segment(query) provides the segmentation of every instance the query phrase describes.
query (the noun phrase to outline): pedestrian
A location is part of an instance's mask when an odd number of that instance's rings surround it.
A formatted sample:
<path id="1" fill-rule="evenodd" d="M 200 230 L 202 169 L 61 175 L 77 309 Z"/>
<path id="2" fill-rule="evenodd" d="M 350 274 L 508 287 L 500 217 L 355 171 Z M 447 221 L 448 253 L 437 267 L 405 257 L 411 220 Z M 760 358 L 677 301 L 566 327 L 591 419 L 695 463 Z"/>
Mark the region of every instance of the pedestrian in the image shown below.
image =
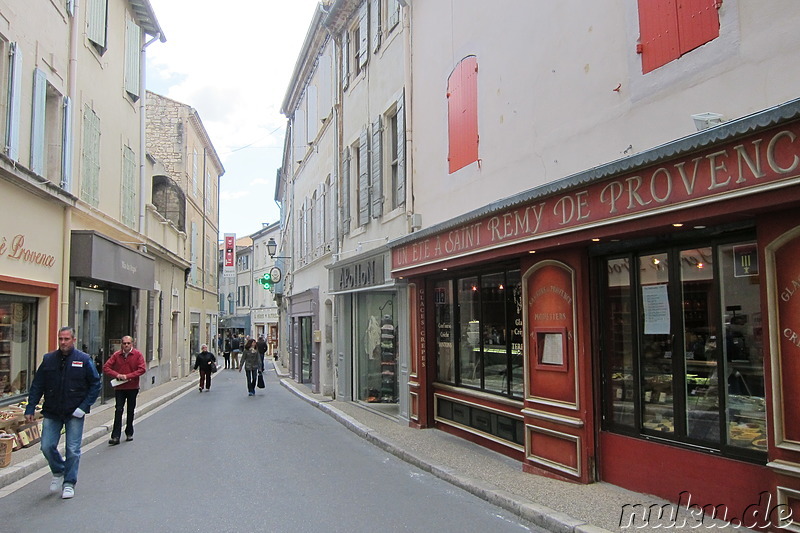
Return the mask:
<path id="1" fill-rule="evenodd" d="M 223 351 L 223 355 L 225 360 L 225 369 L 231 368 L 230 367 L 231 341 L 231 336 L 229 332 L 224 341 Z"/>
<path id="2" fill-rule="evenodd" d="M 239 355 L 241 351 L 242 344 L 240 339 L 237 335 L 233 335 L 231 342 L 231 364 L 232 368 L 239 369 Z"/>
<path id="3" fill-rule="evenodd" d="M 123 336 L 122 341 L 122 348 L 113 353 L 103 366 L 103 373 L 122 383 L 114 386 L 115 398 L 115 415 L 109 445 L 117 445 L 120 441 L 123 413 L 127 402 L 127 413 L 125 431 L 126 441 L 132 441 L 134 432 L 133 423 L 137 397 L 140 386 L 140 378 L 147 370 L 144 357 L 140 351 L 133 347 L 133 340 L 131 336 Z"/>
<path id="4" fill-rule="evenodd" d="M 194 369 L 199 370 L 200 377 L 199 386 L 199 392 L 203 393 L 204 387 L 208 391 L 210 391 L 211 383 L 211 375 L 216 369 L 216 358 L 214 354 L 208 351 L 208 345 L 204 344 L 201 347 L 201 352 L 197 354 L 195 361 Z"/>
<path id="5" fill-rule="evenodd" d="M 248 395 L 254 396 L 258 376 L 263 370 L 263 365 L 260 361 L 258 350 L 255 346 L 256 342 L 253 338 L 247 341 L 243 352 L 241 364 L 239 372 L 244 368 L 246 372 Z"/>
<path id="6" fill-rule="evenodd" d="M 260 364 L 263 372 L 264 366 L 264 360 L 265 354 L 268 349 L 268 345 L 265 338 L 263 334 L 259 336 L 258 340 L 256 343 L 257 350 L 259 354 L 260 358 Z"/>
<path id="7" fill-rule="evenodd" d="M 58 330 L 59 349 L 45 354 L 29 388 L 28 402 L 25 411 L 25 420 L 30 423 L 34 421 L 35 408 L 44 394 L 44 402 L 42 409 L 41 450 L 47 460 L 53 476 L 50 485 L 50 492 L 61 492 L 61 499 L 74 498 L 81 452 L 81 445 L 85 416 L 98 396 L 102 383 L 93 360 L 90 356 L 74 347 L 75 339 L 75 329 L 66 325 Z M 58 450 L 61 431 L 65 431 L 65 458 Z"/>

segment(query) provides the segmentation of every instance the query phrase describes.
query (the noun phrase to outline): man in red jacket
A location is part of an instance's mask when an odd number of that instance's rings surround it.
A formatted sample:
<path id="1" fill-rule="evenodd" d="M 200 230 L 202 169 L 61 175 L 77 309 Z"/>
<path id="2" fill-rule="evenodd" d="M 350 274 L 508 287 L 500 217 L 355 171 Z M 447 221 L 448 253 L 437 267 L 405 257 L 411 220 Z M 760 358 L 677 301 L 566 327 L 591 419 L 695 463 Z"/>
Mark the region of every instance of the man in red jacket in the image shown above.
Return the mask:
<path id="1" fill-rule="evenodd" d="M 133 440 L 134 429 L 133 424 L 136 401 L 139 390 L 139 377 L 146 372 L 146 366 L 144 358 L 141 352 L 133 347 L 133 338 L 125 335 L 122 339 L 122 349 L 115 352 L 106 362 L 103 367 L 103 373 L 120 382 L 114 387 L 116 404 L 114 422 L 109 445 L 114 446 L 120 443 L 123 410 L 127 401 L 127 416 L 125 432 L 127 441 Z"/>

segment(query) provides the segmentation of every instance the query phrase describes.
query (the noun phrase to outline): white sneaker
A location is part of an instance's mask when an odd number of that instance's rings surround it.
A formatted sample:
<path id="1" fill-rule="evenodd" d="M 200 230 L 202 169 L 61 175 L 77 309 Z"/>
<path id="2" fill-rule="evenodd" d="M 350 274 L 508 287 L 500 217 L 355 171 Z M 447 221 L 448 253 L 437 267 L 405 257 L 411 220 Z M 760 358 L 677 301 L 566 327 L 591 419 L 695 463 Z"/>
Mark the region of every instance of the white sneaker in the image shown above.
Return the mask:
<path id="1" fill-rule="evenodd" d="M 53 476 L 50 485 L 49 491 L 52 493 L 56 493 L 61 491 L 63 482 L 63 476 Z"/>
<path id="2" fill-rule="evenodd" d="M 75 493 L 74 487 L 70 485 L 64 485 L 61 496 L 62 499 L 70 499 L 74 497 Z"/>

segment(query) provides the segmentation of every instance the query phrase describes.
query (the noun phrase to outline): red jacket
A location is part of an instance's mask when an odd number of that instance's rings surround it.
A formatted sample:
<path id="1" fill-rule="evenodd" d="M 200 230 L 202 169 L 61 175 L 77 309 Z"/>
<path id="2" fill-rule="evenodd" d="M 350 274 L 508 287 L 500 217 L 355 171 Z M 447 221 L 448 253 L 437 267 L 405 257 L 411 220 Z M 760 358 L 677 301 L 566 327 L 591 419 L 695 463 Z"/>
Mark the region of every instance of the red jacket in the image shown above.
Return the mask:
<path id="1" fill-rule="evenodd" d="M 141 352 L 134 348 L 126 357 L 121 350 L 116 351 L 106 362 L 103 367 L 103 373 L 115 379 L 120 374 L 124 375 L 130 380 L 114 388 L 121 390 L 139 389 L 139 376 L 143 375 L 147 370 L 144 358 Z"/>

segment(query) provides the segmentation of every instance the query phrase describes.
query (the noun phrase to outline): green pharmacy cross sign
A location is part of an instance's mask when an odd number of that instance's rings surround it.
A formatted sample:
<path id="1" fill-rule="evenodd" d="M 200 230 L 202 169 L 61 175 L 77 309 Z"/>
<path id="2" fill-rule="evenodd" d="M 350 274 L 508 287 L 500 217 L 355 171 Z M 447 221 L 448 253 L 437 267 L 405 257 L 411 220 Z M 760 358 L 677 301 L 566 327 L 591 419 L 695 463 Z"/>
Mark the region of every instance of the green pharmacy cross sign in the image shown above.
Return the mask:
<path id="1" fill-rule="evenodd" d="M 269 272 L 265 273 L 257 280 L 262 286 L 266 290 L 271 290 L 275 284 L 281 280 L 282 275 L 281 271 L 276 267 L 272 267 Z"/>

